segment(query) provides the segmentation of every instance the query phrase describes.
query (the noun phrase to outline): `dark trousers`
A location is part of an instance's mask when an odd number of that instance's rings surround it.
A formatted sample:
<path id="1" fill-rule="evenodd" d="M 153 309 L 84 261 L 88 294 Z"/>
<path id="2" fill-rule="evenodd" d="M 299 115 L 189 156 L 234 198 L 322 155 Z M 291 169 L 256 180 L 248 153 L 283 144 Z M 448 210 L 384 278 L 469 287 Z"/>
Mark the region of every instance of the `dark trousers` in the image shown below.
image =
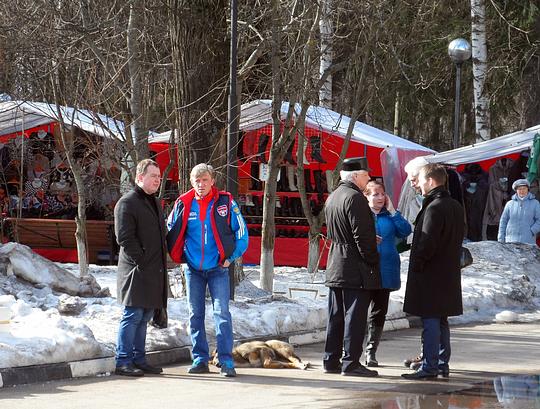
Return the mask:
<path id="1" fill-rule="evenodd" d="M 369 320 L 370 327 L 384 327 L 386 316 L 388 310 L 390 290 L 388 289 L 379 289 L 377 290 L 371 290 L 369 291 L 371 298 Z"/>
<path id="2" fill-rule="evenodd" d="M 323 363 L 325 369 L 334 369 L 338 368 L 341 360 L 343 372 L 351 371 L 359 366 L 362 352 L 362 348 L 366 326 L 368 308 L 371 300 L 370 291 L 361 289 L 350 289 L 330 287 L 328 298 L 328 317 L 327 330 Z"/>

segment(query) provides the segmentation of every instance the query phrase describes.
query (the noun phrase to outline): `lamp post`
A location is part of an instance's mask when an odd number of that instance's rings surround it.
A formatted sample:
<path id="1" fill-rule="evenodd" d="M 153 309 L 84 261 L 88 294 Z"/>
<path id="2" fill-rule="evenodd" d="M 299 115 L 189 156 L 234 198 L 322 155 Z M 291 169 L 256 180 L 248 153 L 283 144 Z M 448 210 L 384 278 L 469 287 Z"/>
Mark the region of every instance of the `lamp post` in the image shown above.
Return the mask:
<path id="1" fill-rule="evenodd" d="M 237 0 L 230 0 L 231 16 L 231 29 L 230 52 L 230 69 L 229 82 L 230 86 L 228 106 L 228 121 L 227 144 L 227 190 L 237 201 L 238 187 L 237 150 L 239 126 L 239 111 L 237 91 L 237 29 L 238 7 Z M 237 263 L 233 262 L 229 267 L 230 293 L 230 299 L 234 301 L 235 293 L 235 267 Z"/>
<path id="2" fill-rule="evenodd" d="M 237 199 L 238 188 L 237 153 L 237 149 L 239 126 L 239 110 L 237 96 L 237 63 L 238 59 L 237 54 L 237 0 L 230 0 L 231 16 L 231 28 L 230 51 L 229 95 L 228 108 L 228 122 L 227 145 L 227 190 Z"/>
<path id="3" fill-rule="evenodd" d="M 456 66 L 455 98 L 454 119 L 454 124 L 453 147 L 455 150 L 459 145 L 460 101 L 461 65 L 471 57 L 471 47 L 469 42 L 465 39 L 461 38 L 457 38 L 449 43 L 448 50 L 449 57 Z"/>

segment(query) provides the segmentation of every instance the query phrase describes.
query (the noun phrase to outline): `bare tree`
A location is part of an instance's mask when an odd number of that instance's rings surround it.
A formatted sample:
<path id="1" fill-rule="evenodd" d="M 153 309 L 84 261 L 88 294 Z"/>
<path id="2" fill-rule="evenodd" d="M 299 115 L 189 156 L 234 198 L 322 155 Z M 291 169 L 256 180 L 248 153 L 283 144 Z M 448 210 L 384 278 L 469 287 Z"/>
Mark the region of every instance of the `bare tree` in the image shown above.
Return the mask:
<path id="1" fill-rule="evenodd" d="M 127 31 L 127 50 L 128 54 L 127 59 L 131 94 L 129 100 L 129 105 L 132 119 L 131 134 L 133 140 L 135 144 L 137 157 L 135 161 L 136 163 L 144 158 L 148 157 L 148 131 L 145 127 L 144 114 L 142 99 L 143 99 L 142 83 L 143 77 L 142 73 L 140 43 L 143 36 L 143 25 L 142 21 L 144 9 L 144 4 L 143 0 L 132 0 L 130 6 L 129 17 Z"/>

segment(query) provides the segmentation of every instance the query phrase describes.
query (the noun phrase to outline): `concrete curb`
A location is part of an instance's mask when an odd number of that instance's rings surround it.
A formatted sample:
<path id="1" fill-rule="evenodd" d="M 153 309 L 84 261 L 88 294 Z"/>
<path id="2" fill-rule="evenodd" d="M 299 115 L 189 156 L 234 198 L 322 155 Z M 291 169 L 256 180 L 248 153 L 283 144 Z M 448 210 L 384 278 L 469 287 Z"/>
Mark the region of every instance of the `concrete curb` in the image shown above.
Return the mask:
<path id="1" fill-rule="evenodd" d="M 107 376 L 113 374 L 115 367 L 115 360 L 113 356 L 93 359 L 60 363 L 38 365 L 0 369 L 0 387 L 5 387 L 25 384 L 46 382 L 55 380 L 75 378 L 95 376 Z M 148 352 L 147 357 L 148 362 L 153 365 L 163 365 L 189 361 L 190 359 L 190 347 L 179 347 L 165 350 L 155 351 Z"/>
<path id="2" fill-rule="evenodd" d="M 0 368 L 0 388 L 34 383 L 38 383 L 56 380 L 97 376 L 109 376 L 114 373 L 115 365 L 115 357 L 104 357 L 92 359 L 52 364 L 46 364 L 9 368 Z M 236 343 L 258 340 L 280 339 L 295 345 L 303 345 L 321 342 L 325 340 L 326 328 L 307 330 L 284 334 L 275 334 L 235 340 Z M 161 366 L 191 361 L 190 346 L 183 346 L 170 349 L 147 352 L 147 360 L 150 365 Z M 421 320 L 415 317 L 402 318 L 390 320 L 385 323 L 384 331 L 417 327 L 421 326 Z"/>

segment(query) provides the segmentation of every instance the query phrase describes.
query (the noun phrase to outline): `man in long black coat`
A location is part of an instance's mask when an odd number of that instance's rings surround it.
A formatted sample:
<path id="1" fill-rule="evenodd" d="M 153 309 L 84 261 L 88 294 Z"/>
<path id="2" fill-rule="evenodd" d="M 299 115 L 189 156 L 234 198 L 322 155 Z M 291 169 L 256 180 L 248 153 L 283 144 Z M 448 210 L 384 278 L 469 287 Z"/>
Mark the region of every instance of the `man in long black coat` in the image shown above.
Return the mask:
<path id="1" fill-rule="evenodd" d="M 370 289 L 381 289 L 381 281 L 379 269 L 379 256 L 377 251 L 374 219 L 366 198 L 362 193 L 370 178 L 365 158 L 351 158 L 344 161 L 341 182 L 327 199 L 325 209 L 328 237 L 331 241 L 326 272 L 326 284 L 329 288 L 327 332 L 323 362 L 324 372 L 346 375 L 371 377 L 379 375 L 376 371 L 367 368 L 360 364 L 363 342 L 366 326 L 368 308 L 371 300 Z"/>
<path id="2" fill-rule="evenodd" d="M 162 372 L 161 368 L 150 366 L 145 360 L 145 347 L 147 323 L 153 316 L 154 310 L 166 307 L 168 291 L 166 261 L 165 221 L 159 200 L 154 196 L 160 185 L 160 170 L 156 162 L 146 158 L 137 164 L 136 177 L 136 186 L 119 200 L 114 209 L 116 238 L 120 248 L 117 281 L 117 298 L 124 308 L 119 328 L 116 358 L 116 374 L 128 376 L 142 376 L 146 373 L 158 374 Z"/>
<path id="3" fill-rule="evenodd" d="M 413 373 L 403 374 L 403 378 L 412 379 L 435 378 L 440 374 L 446 378 L 449 374 L 450 344 L 450 334 L 447 317 L 461 315 L 463 311 L 462 304 L 460 254 L 464 231 L 464 215 L 462 205 L 452 198 L 445 187 L 447 176 L 446 170 L 440 164 L 428 164 L 421 169 L 418 178 L 418 184 L 424 196 L 422 207 L 416 220 L 410 258 L 404 305 L 404 311 L 422 318 L 423 328 L 423 359 L 420 369 Z"/>

